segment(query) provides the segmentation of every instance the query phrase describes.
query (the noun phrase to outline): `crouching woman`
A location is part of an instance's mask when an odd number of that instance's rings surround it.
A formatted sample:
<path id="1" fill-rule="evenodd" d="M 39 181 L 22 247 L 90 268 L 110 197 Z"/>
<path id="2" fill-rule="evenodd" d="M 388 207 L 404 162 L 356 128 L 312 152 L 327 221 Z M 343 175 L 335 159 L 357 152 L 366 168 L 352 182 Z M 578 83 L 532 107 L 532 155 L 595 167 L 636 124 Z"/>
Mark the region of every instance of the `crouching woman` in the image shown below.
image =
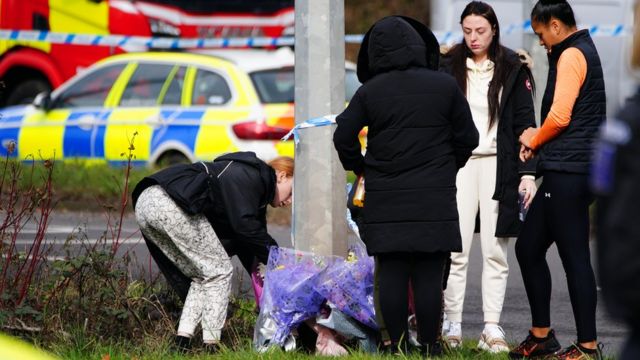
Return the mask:
<path id="1" fill-rule="evenodd" d="M 177 330 L 176 345 L 180 350 L 188 349 L 198 323 L 202 326 L 203 342 L 213 348 L 220 340 L 222 328 L 226 317 L 233 268 L 229 257 L 237 254 L 245 267 L 249 269 L 254 259 L 266 265 L 270 246 L 278 245 L 267 232 L 266 211 L 268 203 L 275 208 L 291 204 L 294 165 L 293 160 L 287 157 L 279 157 L 267 164 L 250 152 L 237 152 L 218 157 L 212 162 L 199 162 L 174 166 L 160 171 L 142 180 L 135 188 L 132 195 L 136 218 L 151 254 L 168 281 L 184 302 Z"/>

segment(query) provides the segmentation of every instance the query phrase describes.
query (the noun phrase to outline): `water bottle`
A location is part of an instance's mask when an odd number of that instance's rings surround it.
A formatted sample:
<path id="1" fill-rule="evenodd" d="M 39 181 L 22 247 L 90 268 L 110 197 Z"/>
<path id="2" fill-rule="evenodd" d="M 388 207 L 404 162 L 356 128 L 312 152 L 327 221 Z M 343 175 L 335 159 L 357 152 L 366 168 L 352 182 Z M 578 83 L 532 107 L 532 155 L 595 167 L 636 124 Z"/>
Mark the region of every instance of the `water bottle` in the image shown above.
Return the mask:
<path id="1" fill-rule="evenodd" d="M 519 193 L 518 203 L 519 205 L 519 220 L 524 223 L 528 210 L 529 209 L 525 207 L 525 200 L 526 191 L 521 190 Z"/>

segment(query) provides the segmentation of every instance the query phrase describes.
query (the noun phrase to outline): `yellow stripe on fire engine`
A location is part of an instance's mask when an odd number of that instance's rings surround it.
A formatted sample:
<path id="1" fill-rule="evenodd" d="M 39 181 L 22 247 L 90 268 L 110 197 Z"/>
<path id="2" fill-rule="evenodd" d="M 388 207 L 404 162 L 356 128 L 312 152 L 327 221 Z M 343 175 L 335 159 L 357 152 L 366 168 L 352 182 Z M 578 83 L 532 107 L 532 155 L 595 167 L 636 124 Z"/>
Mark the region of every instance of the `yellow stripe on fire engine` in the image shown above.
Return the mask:
<path id="1" fill-rule="evenodd" d="M 24 46 L 37 49 L 47 53 L 49 53 L 51 49 L 51 44 L 49 43 L 34 41 L 24 41 L 4 40 L 0 40 L 0 56 L 6 52 L 10 49 L 17 46 Z"/>
<path id="2" fill-rule="evenodd" d="M 64 0 L 49 0 L 49 23 L 52 31 L 82 34 L 87 34 L 104 35 L 109 34 L 109 1 Z"/>
<path id="3" fill-rule="evenodd" d="M 18 158 L 25 159 L 31 156 L 36 160 L 47 159 L 62 159 L 64 154 L 63 149 L 63 140 L 66 120 L 71 112 L 70 110 L 54 110 L 46 114 L 42 112 L 34 112 L 30 114 L 26 114 L 22 124 L 18 138 Z"/>
<path id="4" fill-rule="evenodd" d="M 122 109 L 115 108 L 111 114 L 107 122 L 105 133 L 105 143 L 104 148 L 106 161 L 112 161 L 127 160 L 128 151 L 132 137 L 137 132 L 132 153 L 136 158 L 132 160 L 144 161 L 148 160 L 150 156 L 150 147 L 154 126 L 159 126 L 159 110 L 147 108 L 141 109 Z"/>

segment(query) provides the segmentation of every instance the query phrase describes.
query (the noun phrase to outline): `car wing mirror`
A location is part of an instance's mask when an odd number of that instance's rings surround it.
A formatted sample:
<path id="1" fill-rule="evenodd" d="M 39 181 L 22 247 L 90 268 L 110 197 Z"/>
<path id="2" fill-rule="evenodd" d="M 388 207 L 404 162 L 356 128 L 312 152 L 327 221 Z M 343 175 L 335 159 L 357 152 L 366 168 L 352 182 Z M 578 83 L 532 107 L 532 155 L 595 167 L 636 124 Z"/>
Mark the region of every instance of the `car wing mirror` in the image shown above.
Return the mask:
<path id="1" fill-rule="evenodd" d="M 33 104 L 36 108 L 40 109 L 46 112 L 50 109 L 51 105 L 51 97 L 49 92 L 42 92 L 37 95 L 34 99 Z"/>

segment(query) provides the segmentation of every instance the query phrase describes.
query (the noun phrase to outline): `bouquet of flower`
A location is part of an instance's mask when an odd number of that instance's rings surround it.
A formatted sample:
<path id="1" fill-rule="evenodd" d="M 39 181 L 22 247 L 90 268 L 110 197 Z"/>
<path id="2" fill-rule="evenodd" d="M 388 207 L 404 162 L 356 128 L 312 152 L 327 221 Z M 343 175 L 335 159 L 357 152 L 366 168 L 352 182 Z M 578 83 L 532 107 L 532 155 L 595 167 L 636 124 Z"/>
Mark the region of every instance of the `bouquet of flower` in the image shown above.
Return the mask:
<path id="1" fill-rule="evenodd" d="M 292 329 L 296 328 L 301 322 L 316 315 L 325 298 L 315 290 L 315 283 L 320 273 L 333 261 L 332 257 L 320 256 L 291 249 L 273 247 L 270 252 L 260 307 L 260 311 L 269 314 L 276 324 L 277 329 L 271 341 L 282 346 L 286 340 Z"/>
<path id="2" fill-rule="evenodd" d="M 357 320 L 367 326 L 374 329 L 378 329 L 375 319 L 375 314 L 373 298 L 373 272 L 374 264 L 373 259 L 367 255 L 364 247 L 360 245 L 355 245 L 350 249 L 347 259 L 341 259 L 336 261 L 321 274 L 318 279 L 316 288 L 317 292 L 333 304 L 341 311 Z"/>

